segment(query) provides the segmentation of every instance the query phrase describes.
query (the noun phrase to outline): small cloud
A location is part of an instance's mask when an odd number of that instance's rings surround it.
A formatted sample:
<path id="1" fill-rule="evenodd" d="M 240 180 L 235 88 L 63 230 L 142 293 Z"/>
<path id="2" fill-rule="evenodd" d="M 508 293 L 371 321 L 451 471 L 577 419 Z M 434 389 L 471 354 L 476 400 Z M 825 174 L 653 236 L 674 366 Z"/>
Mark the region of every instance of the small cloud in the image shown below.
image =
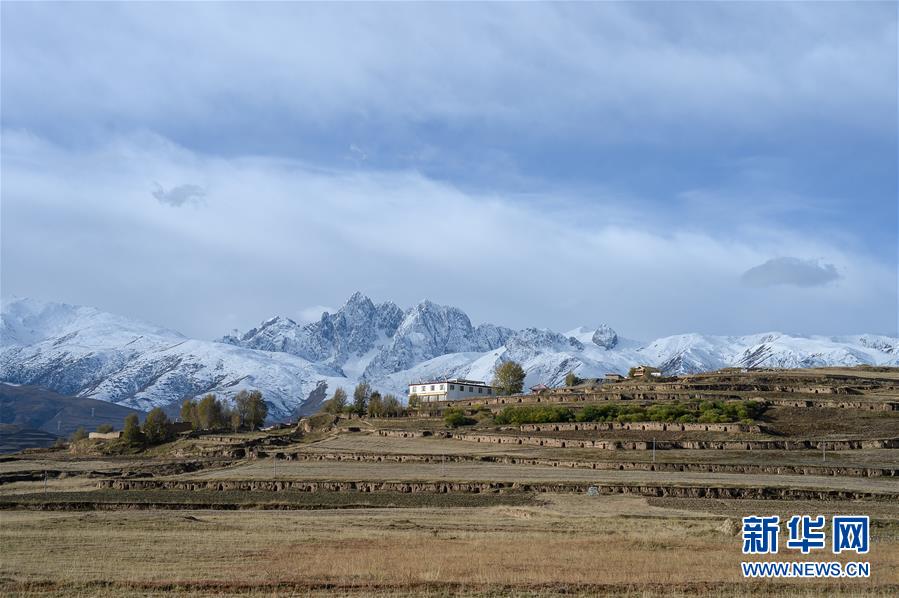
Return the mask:
<path id="1" fill-rule="evenodd" d="M 160 203 L 174 207 L 180 207 L 188 204 L 195 205 L 201 205 L 206 194 L 204 189 L 198 185 L 188 184 L 181 185 L 174 187 L 167 191 L 158 183 L 155 183 L 156 189 L 151 193 Z"/>
<path id="2" fill-rule="evenodd" d="M 836 268 L 833 264 L 822 263 L 818 260 L 805 260 L 794 257 L 777 257 L 769 260 L 744 272 L 741 279 L 744 284 L 755 287 L 765 287 L 779 285 L 791 285 L 801 287 L 811 287 L 824 285 L 841 278 Z"/>
<path id="3" fill-rule="evenodd" d="M 355 144 L 351 144 L 349 147 L 350 154 L 353 159 L 361 162 L 366 161 L 368 157 L 368 153 L 364 149 L 359 146 Z"/>

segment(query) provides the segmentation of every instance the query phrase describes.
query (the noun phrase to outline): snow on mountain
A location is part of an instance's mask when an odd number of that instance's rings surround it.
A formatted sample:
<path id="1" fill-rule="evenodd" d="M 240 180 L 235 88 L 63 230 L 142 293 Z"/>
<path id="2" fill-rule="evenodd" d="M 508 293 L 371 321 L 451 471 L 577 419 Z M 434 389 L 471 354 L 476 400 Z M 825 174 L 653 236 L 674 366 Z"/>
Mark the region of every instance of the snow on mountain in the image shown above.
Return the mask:
<path id="1" fill-rule="evenodd" d="M 286 353 L 252 350 L 215 342 L 189 339 L 176 332 L 86 307 L 19 299 L 3 303 L 0 330 L 0 380 L 16 383 L 41 385 L 61 393 L 102 400 L 144 410 L 157 406 L 175 408 L 182 399 L 212 392 L 228 398 L 245 388 L 263 388 L 273 418 L 287 417 L 321 382 L 342 383 L 345 379 L 326 365 L 314 363 Z"/>
<path id="2" fill-rule="evenodd" d="M 512 330 L 490 324 L 473 327 L 467 315 L 458 308 L 438 305 L 426 300 L 406 312 L 390 343 L 374 357 L 364 372 L 365 378 L 375 380 L 393 373 L 405 370 L 417 364 L 442 355 L 466 352 L 485 352 L 499 347 L 513 334 Z"/>
<path id="3" fill-rule="evenodd" d="M 830 365 L 899 365 L 899 338 L 871 335 L 830 337 L 789 335 L 778 332 L 743 336 L 675 335 L 644 344 L 621 337 L 607 325 L 577 328 L 566 333 L 530 328 L 518 331 L 490 324 L 473 325 L 463 310 L 424 301 L 404 311 L 391 302 L 377 304 L 357 292 L 334 314 L 324 313 L 318 321 L 303 325 L 285 317 L 273 317 L 243 334 L 235 333 L 216 341 L 194 340 L 168 329 L 86 307 L 21 299 L 3 302 L 0 324 L 0 381 L 42 385 L 62 393 L 104 400 L 142 409 L 161 406 L 174 410 L 182 399 L 213 392 L 229 398 L 242 388 L 259 388 L 263 393 L 274 419 L 282 419 L 294 414 L 311 395 L 320 398 L 325 383 L 331 392 L 339 385 L 348 390 L 363 378 L 382 391 L 403 395 L 410 381 L 448 377 L 490 380 L 496 364 L 513 359 L 521 363 L 527 373 L 526 384 L 560 385 L 570 370 L 582 377 L 599 377 L 608 372 L 624 373 L 635 364 L 655 365 L 669 374 L 693 373 L 729 366 L 760 367 L 810 367 Z"/>

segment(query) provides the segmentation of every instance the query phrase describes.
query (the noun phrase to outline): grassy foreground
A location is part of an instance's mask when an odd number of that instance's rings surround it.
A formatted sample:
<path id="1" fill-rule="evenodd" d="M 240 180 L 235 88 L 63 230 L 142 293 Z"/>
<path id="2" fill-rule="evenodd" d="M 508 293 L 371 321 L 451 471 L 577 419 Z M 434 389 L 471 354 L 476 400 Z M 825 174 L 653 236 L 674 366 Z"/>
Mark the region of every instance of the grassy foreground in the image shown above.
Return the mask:
<path id="1" fill-rule="evenodd" d="M 12 511 L 0 512 L 0 592 L 7 595 L 155 595 L 176 589 L 189 595 L 305 595 L 315 593 L 370 595 L 548 595 L 565 592 L 577 595 L 671 595 L 890 596 L 899 590 L 899 508 L 880 506 L 873 530 L 870 579 L 840 581 L 748 582 L 740 577 L 739 501 L 715 501 L 716 513 L 701 501 L 652 504 L 638 497 L 554 495 L 541 504 L 519 505 L 301 511 L 153 511 L 75 513 Z M 768 503 L 771 512 L 806 512 L 810 504 Z"/>

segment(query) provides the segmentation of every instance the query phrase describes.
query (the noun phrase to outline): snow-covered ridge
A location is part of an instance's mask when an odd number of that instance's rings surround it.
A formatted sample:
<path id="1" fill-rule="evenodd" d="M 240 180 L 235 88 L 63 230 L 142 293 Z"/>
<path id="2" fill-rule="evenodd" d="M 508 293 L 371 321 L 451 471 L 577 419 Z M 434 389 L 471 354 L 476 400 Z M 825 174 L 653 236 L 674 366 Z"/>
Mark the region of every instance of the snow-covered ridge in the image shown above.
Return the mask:
<path id="1" fill-rule="evenodd" d="M 87 307 L 25 299 L 3 301 L 0 323 L 0 381 L 42 385 L 58 391 L 145 409 L 160 405 L 173 409 L 185 398 L 213 392 L 229 398 L 242 388 L 262 389 L 274 418 L 289 418 L 321 385 L 350 387 L 363 378 L 382 391 L 403 394 L 409 381 L 446 375 L 488 380 L 497 362 L 518 360 L 528 373 L 526 384 L 561 384 L 567 372 L 574 371 L 583 377 L 597 377 L 609 372 L 625 373 L 631 366 L 642 363 L 659 366 L 668 374 L 692 373 L 729 366 L 808 367 L 831 365 L 899 365 L 899 339 L 872 334 L 834 337 L 789 335 L 776 332 L 743 336 L 675 335 L 644 344 L 621 337 L 608 325 L 578 328 L 564 333 L 532 328 L 517 331 L 491 324 L 473 325 L 463 310 L 426 301 L 404 310 L 391 302 L 377 303 L 357 292 L 334 314 L 324 313 L 318 321 L 303 325 L 277 315 L 244 333 L 234 332 L 215 342 L 189 339 L 175 331 Z"/>

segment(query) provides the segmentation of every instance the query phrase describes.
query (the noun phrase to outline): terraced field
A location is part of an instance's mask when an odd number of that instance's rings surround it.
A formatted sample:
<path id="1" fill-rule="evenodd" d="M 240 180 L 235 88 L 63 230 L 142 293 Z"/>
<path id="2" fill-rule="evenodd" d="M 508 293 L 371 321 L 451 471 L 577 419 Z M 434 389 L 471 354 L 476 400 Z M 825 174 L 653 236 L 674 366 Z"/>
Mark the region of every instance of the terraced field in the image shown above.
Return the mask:
<path id="1" fill-rule="evenodd" d="M 610 398 L 611 392 L 540 396 L 555 405 L 642 404 L 679 400 L 671 396 L 750 394 L 768 404 L 759 419 L 741 430 L 660 430 L 658 421 L 589 428 L 499 425 L 478 405 L 467 406 L 476 424 L 449 429 L 438 415 L 378 420 L 325 420 L 321 427 L 252 434 L 219 433 L 185 439 L 126 456 L 105 456 L 103 445 L 84 443 L 70 449 L 37 451 L 0 459 L 0 592 L 16 595 L 154 595 L 175 591 L 191 595 L 351 594 L 362 595 L 671 595 L 889 596 L 899 594 L 899 442 L 899 413 L 889 406 L 899 401 L 899 374 L 846 369 L 704 375 L 665 385 L 621 385 L 616 394 L 640 393 L 642 398 Z M 740 575 L 740 517 L 753 514 L 866 514 L 872 518 L 871 578 L 862 580 L 750 582 Z M 526 437 L 557 441 L 555 446 L 515 442 Z M 795 561 L 815 557 L 787 552 L 781 556 Z"/>

